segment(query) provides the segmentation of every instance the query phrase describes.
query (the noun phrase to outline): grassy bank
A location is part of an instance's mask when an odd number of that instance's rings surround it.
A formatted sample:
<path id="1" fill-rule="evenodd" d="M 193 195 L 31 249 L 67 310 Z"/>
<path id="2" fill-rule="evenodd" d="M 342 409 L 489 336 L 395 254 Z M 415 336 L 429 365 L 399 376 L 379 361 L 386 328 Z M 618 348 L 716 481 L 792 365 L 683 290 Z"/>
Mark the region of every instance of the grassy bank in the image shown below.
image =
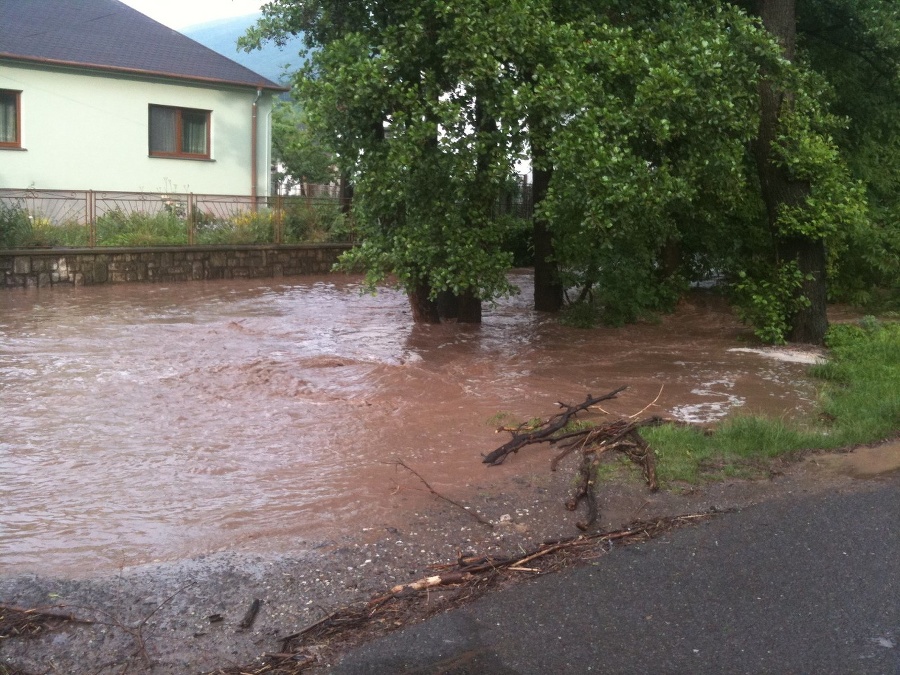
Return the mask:
<path id="1" fill-rule="evenodd" d="M 659 478 L 664 482 L 676 480 L 694 482 L 707 478 L 753 474 L 765 469 L 769 460 L 811 450 L 832 449 L 875 442 L 895 435 L 900 429 L 900 323 L 883 323 L 868 319 L 857 325 L 836 325 L 830 329 L 827 339 L 830 354 L 828 363 L 811 367 L 811 374 L 822 381 L 818 415 L 815 421 L 804 424 L 788 420 L 746 416 L 739 416 L 724 421 L 711 431 L 670 425 L 645 430 L 645 436 L 657 453 Z"/>

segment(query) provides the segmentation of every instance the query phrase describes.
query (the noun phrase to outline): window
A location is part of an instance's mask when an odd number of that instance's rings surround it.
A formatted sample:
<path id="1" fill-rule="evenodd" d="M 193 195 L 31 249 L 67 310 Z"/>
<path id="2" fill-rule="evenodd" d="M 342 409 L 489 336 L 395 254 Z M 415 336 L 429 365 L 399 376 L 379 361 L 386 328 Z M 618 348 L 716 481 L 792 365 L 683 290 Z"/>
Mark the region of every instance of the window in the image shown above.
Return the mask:
<path id="1" fill-rule="evenodd" d="M 20 125 L 19 121 L 20 117 L 20 92 L 8 90 L 0 90 L 0 148 L 20 148 L 21 144 Z"/>
<path id="2" fill-rule="evenodd" d="M 151 156 L 197 159 L 210 159 L 209 149 L 210 111 L 150 105 L 149 110 L 149 151 Z"/>

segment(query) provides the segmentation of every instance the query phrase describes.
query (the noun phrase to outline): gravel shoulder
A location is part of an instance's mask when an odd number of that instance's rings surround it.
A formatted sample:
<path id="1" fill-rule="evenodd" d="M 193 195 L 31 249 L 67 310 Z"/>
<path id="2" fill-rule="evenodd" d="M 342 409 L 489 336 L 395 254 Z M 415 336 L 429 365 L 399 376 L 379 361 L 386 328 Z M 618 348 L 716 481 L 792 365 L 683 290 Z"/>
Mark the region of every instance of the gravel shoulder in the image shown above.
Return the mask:
<path id="1" fill-rule="evenodd" d="M 32 575 L 0 576 L 0 605 L 67 613 L 94 623 L 60 622 L 33 636 L 0 639 L 0 673 L 199 673 L 263 663 L 264 655 L 279 651 L 282 638 L 315 622 L 339 608 L 365 602 L 395 586 L 428 576 L 428 565 L 455 561 L 460 554 L 505 555 L 530 549 L 546 540 L 575 535 L 576 516 L 562 506 L 571 489 L 574 466 L 566 463 L 556 472 L 533 472 L 515 477 L 503 492 L 474 492 L 463 501 L 495 526 L 490 528 L 436 496 L 429 509 L 409 514 L 405 526 L 376 528 L 344 535 L 295 554 L 270 555 L 224 552 L 182 561 L 122 569 L 116 574 L 77 579 Z M 601 529 L 612 530 L 634 521 L 707 511 L 737 509 L 794 493 L 867 490 L 884 474 L 900 471 L 900 441 L 847 453 L 812 455 L 797 463 L 777 467 L 769 478 L 755 481 L 735 480 L 693 487 L 677 486 L 653 494 L 628 473 L 601 487 Z M 389 625 L 371 625 L 309 648 L 319 670 L 332 663 L 342 651 L 373 636 L 418 620 L 452 604 L 448 593 L 432 593 L 425 596 L 417 610 Z M 260 600 L 260 609 L 250 625 L 245 625 L 253 600 Z M 501 583 L 516 583 L 528 575 L 510 574 Z"/>

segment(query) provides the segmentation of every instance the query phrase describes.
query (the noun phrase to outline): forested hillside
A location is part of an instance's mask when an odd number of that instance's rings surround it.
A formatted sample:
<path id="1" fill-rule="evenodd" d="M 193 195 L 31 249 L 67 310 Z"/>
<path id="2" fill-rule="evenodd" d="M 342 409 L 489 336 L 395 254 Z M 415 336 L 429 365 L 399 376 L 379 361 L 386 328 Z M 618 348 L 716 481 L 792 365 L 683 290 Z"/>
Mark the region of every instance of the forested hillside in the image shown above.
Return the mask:
<path id="1" fill-rule="evenodd" d="M 292 39 L 283 49 L 270 42 L 262 50 L 255 50 L 249 53 L 236 48 L 237 39 L 260 18 L 260 13 L 240 17 L 213 21 L 189 27 L 180 32 L 215 51 L 276 82 L 286 81 L 284 75 L 286 65 L 290 71 L 296 70 L 304 61 L 298 54 L 302 49 L 302 38 Z"/>

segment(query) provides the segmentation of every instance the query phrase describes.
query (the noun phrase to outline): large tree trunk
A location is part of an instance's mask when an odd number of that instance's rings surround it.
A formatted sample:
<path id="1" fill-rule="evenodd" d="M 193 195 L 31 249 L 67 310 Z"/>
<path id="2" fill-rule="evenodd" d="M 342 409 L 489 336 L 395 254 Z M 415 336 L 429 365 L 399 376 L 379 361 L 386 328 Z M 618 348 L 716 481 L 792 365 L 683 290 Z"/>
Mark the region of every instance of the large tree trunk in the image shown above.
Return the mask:
<path id="1" fill-rule="evenodd" d="M 457 319 L 459 315 L 459 298 L 451 291 L 448 290 L 439 292 L 436 301 L 441 320 L 452 319 Z"/>
<path id="2" fill-rule="evenodd" d="M 827 291 L 825 275 L 827 260 L 825 245 L 821 239 L 798 238 L 783 239 L 779 243 L 780 254 L 784 259 L 797 261 L 800 269 L 809 279 L 804 280 L 801 291 L 809 301 L 809 306 L 797 312 L 792 318 L 789 339 L 794 342 L 821 345 L 828 329 L 827 308 Z"/>
<path id="3" fill-rule="evenodd" d="M 482 300 L 470 291 L 465 291 L 459 296 L 450 291 L 442 291 L 437 294 L 436 307 L 441 320 L 455 319 L 459 323 L 482 323 Z"/>
<path id="4" fill-rule="evenodd" d="M 343 215 L 349 215 L 352 210 L 353 190 L 353 186 L 347 173 L 342 171 L 340 175 L 339 184 L 339 190 L 340 210 Z"/>
<path id="5" fill-rule="evenodd" d="M 553 260 L 554 249 L 551 233 L 544 218 L 539 215 L 539 206 L 546 196 L 552 171 L 534 168 L 533 173 L 532 197 L 534 206 L 533 227 L 534 265 L 534 306 L 537 311 L 558 312 L 563 305 L 563 291 L 556 264 Z"/>
<path id="6" fill-rule="evenodd" d="M 793 104 L 792 92 L 775 90 L 770 82 L 764 81 L 760 85 L 761 118 L 758 137 L 754 146 L 763 199 L 766 205 L 769 223 L 775 237 L 778 258 L 783 261 L 796 260 L 803 275 L 812 276 L 812 280 L 804 282 L 801 292 L 810 300 L 809 307 L 797 312 L 791 319 L 791 332 L 789 337 L 792 341 L 816 344 L 822 344 L 828 326 L 826 311 L 826 259 L 824 243 L 821 239 L 781 235 L 777 228 L 778 213 L 784 207 L 802 207 L 810 193 L 809 182 L 795 180 L 784 167 L 773 161 L 772 146 L 777 134 L 780 114 L 789 110 Z M 796 0 L 757 0 L 757 9 L 766 29 L 778 39 L 786 59 L 793 60 L 796 46 Z"/>
<path id="7" fill-rule="evenodd" d="M 434 300 L 430 299 L 431 288 L 426 282 L 419 282 L 412 291 L 408 292 L 408 296 L 414 322 L 435 324 L 440 323 L 440 316 L 438 308 L 438 303 Z"/>
<path id="8" fill-rule="evenodd" d="M 556 262 L 553 260 L 554 250 L 552 235 L 545 219 L 540 216 L 540 206 L 546 197 L 552 175 L 546 144 L 550 133 L 543 121 L 539 112 L 534 112 L 528 119 L 533 185 L 532 183 L 534 267 L 534 308 L 539 311 L 555 312 L 560 310 L 563 304 L 563 291 Z"/>
<path id="9" fill-rule="evenodd" d="M 476 296 L 470 291 L 467 291 L 458 297 L 458 310 L 457 321 L 460 323 L 482 323 L 482 304 L 481 299 Z"/>

